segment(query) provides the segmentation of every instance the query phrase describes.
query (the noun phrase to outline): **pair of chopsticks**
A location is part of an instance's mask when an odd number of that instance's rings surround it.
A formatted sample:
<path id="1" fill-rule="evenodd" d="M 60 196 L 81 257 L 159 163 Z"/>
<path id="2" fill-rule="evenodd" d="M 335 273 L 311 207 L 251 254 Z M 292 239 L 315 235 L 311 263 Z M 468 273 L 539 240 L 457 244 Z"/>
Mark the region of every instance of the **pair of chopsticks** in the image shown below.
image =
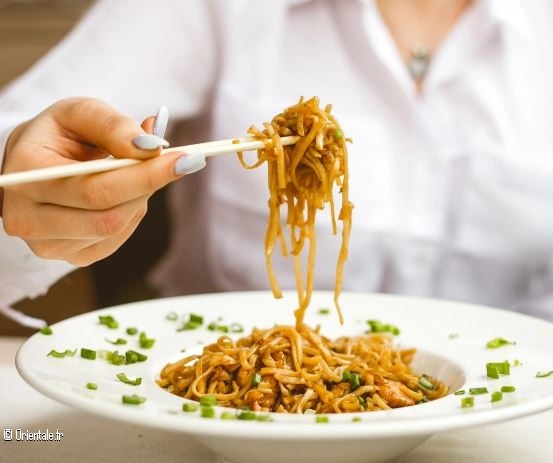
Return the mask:
<path id="1" fill-rule="evenodd" d="M 0 187 L 77 176 L 108 171 L 134 165 L 144 161 L 133 159 L 109 158 L 68 164 L 0 175 Z M 189 152 L 201 152 L 207 157 L 225 154 L 248 151 L 254 151 L 265 147 L 265 143 L 252 137 L 245 137 L 208 142 L 183 146 L 174 147 L 162 150 L 161 155 L 176 151 Z M 295 144 L 299 140 L 300 136 L 288 136 L 280 139 L 283 146 Z"/>

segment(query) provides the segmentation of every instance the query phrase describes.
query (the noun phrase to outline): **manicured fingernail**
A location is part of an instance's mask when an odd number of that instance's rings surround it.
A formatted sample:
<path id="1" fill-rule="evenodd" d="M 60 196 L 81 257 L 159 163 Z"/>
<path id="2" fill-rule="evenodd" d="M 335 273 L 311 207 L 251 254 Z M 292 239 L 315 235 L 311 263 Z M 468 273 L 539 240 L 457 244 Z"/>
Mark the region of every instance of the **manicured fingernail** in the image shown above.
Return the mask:
<path id="1" fill-rule="evenodd" d="M 190 174 L 198 171 L 204 168 L 206 165 L 205 154 L 198 152 L 192 152 L 178 158 L 175 164 L 175 174 L 180 175 Z"/>
<path id="2" fill-rule="evenodd" d="M 136 136 L 133 140 L 133 144 L 138 148 L 144 150 L 154 150 L 160 148 L 169 146 L 169 142 L 166 140 L 156 135 L 150 134 L 143 134 Z"/>
<path id="3" fill-rule="evenodd" d="M 161 106 L 158 110 L 154 121 L 153 130 L 153 134 L 160 137 L 164 137 L 167 128 L 169 116 L 169 112 L 167 106 Z"/>

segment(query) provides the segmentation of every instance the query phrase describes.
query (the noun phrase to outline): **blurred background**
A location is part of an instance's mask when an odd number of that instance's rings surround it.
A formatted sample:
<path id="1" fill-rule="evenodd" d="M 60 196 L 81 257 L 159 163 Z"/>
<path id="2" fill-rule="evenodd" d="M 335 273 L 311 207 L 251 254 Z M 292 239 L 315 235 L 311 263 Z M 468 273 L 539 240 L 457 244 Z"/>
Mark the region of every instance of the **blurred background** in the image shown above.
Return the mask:
<path id="1" fill-rule="evenodd" d="M 168 235 L 165 205 L 165 193 L 163 189 L 150 200 L 148 214 L 135 234 L 113 256 L 88 268 L 77 270 L 54 285 L 46 295 L 33 300 L 22 301 L 13 307 L 52 323 L 78 313 L 115 304 L 156 297 L 156 293 L 145 281 L 146 272 L 165 250 Z M 0 89 L 23 73 L 65 36 L 93 2 L 92 0 L 0 0 L 0 85 Z M 27 335 L 34 331 L 19 326 L 0 315 L 0 335 Z"/>

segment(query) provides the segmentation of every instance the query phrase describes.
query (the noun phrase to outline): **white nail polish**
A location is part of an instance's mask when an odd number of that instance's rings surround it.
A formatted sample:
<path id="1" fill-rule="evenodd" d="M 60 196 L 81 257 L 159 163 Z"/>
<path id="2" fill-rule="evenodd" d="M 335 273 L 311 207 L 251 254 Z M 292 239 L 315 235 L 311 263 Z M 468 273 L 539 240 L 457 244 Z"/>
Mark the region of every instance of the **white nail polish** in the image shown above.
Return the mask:
<path id="1" fill-rule="evenodd" d="M 136 136 L 133 140 L 133 144 L 138 148 L 144 150 L 154 150 L 160 148 L 169 146 L 169 142 L 166 140 L 156 135 L 150 134 L 143 134 Z"/>
<path id="2" fill-rule="evenodd" d="M 177 159 L 175 166 L 175 174 L 180 175 L 190 174 L 198 171 L 202 169 L 206 166 L 206 162 L 205 155 L 199 152 L 193 152 L 184 155 Z"/>
<path id="3" fill-rule="evenodd" d="M 169 112 L 167 106 L 161 106 L 158 110 L 154 121 L 153 130 L 153 134 L 164 138 L 167 127 L 169 118 Z"/>

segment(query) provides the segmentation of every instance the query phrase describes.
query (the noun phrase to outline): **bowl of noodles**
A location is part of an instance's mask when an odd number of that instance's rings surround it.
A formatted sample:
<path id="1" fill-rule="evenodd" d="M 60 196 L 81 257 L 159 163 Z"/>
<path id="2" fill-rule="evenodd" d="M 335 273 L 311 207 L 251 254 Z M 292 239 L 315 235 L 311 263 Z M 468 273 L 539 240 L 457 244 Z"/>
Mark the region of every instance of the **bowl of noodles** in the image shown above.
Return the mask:
<path id="1" fill-rule="evenodd" d="M 332 309 L 333 292 L 315 292 L 304 320 L 315 345 L 319 336 L 324 338 L 317 349 L 302 343 L 303 358 L 300 375 L 294 371 L 293 334 L 277 327 L 290 326 L 290 309 L 296 294 L 284 291 L 282 299 L 274 299 L 271 292 L 240 292 L 179 297 L 140 302 L 91 312 L 52 325 L 52 335 L 34 334 L 20 349 L 15 362 L 22 377 L 37 390 L 61 402 L 113 419 L 184 434 L 173 445 L 185 447 L 189 435 L 233 463 L 300 461 L 308 463 L 347 462 L 379 462 L 398 457 L 436 433 L 499 422 L 553 407 L 553 378 L 535 376 L 553 369 L 549 353 L 553 351 L 553 324 L 526 316 L 491 308 L 443 301 L 363 293 L 342 293 L 341 302 L 345 317 L 343 326 Z M 232 398 L 220 382 L 225 383 L 225 370 L 248 388 Z M 371 361 L 358 365 L 352 349 L 374 350 Z M 182 375 L 181 389 L 169 389 L 167 365 L 175 366 L 170 385 Z M 187 367 L 197 366 L 196 387 L 184 385 L 189 381 Z M 256 373 L 244 375 L 243 363 L 257 367 Z M 250 357 L 252 333 L 257 333 L 257 349 Z M 266 400 L 274 390 L 274 380 L 282 394 Z M 356 338 L 370 339 L 354 348 Z M 440 398 L 433 398 L 427 391 L 438 391 Z M 87 389 L 87 383 L 94 383 L 97 389 Z M 319 400 L 308 390 L 319 391 Z M 396 395 L 407 402 L 393 402 Z M 509 371 L 497 369 L 509 363 Z M 283 357 L 289 357 L 288 365 L 281 363 Z M 229 393 L 237 389 L 230 381 Z M 399 385 L 404 381 L 411 393 Z M 333 353 L 324 353 L 326 345 Z"/>

